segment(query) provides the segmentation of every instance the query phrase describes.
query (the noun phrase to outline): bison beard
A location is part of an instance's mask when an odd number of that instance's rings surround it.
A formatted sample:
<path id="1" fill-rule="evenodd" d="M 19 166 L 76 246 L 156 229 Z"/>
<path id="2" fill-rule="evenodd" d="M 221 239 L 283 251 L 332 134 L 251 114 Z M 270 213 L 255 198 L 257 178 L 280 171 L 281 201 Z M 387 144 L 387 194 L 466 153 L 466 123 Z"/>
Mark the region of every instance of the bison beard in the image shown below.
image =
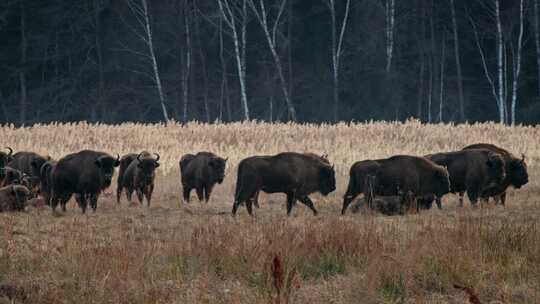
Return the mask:
<path id="1" fill-rule="evenodd" d="M 441 196 L 449 192 L 450 185 L 448 171 L 442 167 L 425 158 L 421 157 L 403 155 L 399 155 L 385 159 L 360 161 L 352 165 L 350 171 L 350 177 L 348 187 L 343 199 L 342 215 L 345 214 L 347 208 L 350 204 L 358 195 L 362 193 L 366 194 L 367 189 L 365 189 L 366 179 L 370 176 L 374 176 L 373 194 L 381 196 L 394 196 L 398 195 L 399 191 L 407 192 L 411 191 L 416 197 L 421 197 L 432 194 L 437 196 Z"/>
<path id="2" fill-rule="evenodd" d="M 135 159 L 128 166 L 122 178 L 122 183 L 119 191 L 121 192 L 123 188 L 126 188 L 126 195 L 129 202 L 131 203 L 132 193 L 135 191 L 141 206 L 143 203 L 143 195 L 146 199 L 148 208 L 151 203 L 151 199 L 154 187 L 155 171 L 160 165 L 158 161 L 160 158 L 159 154 L 155 153 L 156 159 L 153 159 L 148 152 L 144 151 L 137 155 Z"/>
<path id="3" fill-rule="evenodd" d="M 106 153 L 88 150 L 84 150 L 77 153 L 70 154 L 60 159 L 52 171 L 52 189 L 51 206 L 54 213 L 59 202 L 64 212 L 66 211 L 65 205 L 74 193 L 75 193 L 79 206 L 85 214 L 88 202 L 89 200 L 91 208 L 95 212 L 97 208 L 97 201 L 100 193 L 105 189 L 110 186 L 114 172 L 114 167 L 119 166 L 119 156 L 115 158 Z"/>
<path id="4" fill-rule="evenodd" d="M 474 144 L 466 147 L 462 150 L 475 149 L 485 149 L 500 154 L 505 162 L 506 177 L 495 187 L 484 193 L 484 198 L 489 200 L 489 197 L 493 197 L 496 203 L 500 201 L 503 206 L 506 200 L 506 191 L 510 185 L 518 189 L 519 189 L 528 183 L 528 176 L 527 165 L 525 162 L 525 157 L 523 154 L 521 160 L 508 151 L 493 144 L 480 143 L 478 144 Z"/>
<path id="5" fill-rule="evenodd" d="M 290 215 L 293 206 L 297 200 L 308 206 L 313 212 L 315 216 L 318 213 L 308 195 L 314 192 L 319 192 L 324 195 L 327 195 L 335 190 L 335 172 L 333 167 L 317 158 L 303 154 L 291 152 L 287 152 L 271 156 L 257 156 L 246 158 L 240 162 L 238 170 L 235 198 L 232 211 L 233 215 L 235 215 L 240 204 L 245 203 L 248 213 L 252 216 L 252 205 L 257 194 L 261 190 L 267 193 L 285 193 L 287 196 L 287 215 Z"/>
<path id="6" fill-rule="evenodd" d="M 185 202 L 189 202 L 191 190 L 195 189 L 199 200 L 208 202 L 210 198 L 212 190 L 216 183 L 221 184 L 224 178 L 227 159 L 222 158 L 211 152 L 200 152 L 195 155 L 191 154 L 187 154 L 182 157 L 179 163 L 181 178 L 181 182 L 183 190 L 183 198 Z"/>

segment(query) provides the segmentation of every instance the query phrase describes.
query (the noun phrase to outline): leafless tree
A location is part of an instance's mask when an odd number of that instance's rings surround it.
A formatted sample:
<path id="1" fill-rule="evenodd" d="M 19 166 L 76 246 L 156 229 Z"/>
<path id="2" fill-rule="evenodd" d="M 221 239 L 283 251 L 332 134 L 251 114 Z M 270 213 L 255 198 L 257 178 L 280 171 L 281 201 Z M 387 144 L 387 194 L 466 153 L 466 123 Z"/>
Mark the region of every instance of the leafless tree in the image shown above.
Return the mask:
<path id="1" fill-rule="evenodd" d="M 264 2 L 264 0 L 259 0 L 259 6 L 256 5 L 253 0 L 248 0 L 253 12 L 262 28 L 276 68 L 287 107 L 290 121 L 296 121 L 296 111 L 293 102 L 292 102 L 284 75 L 281 60 L 277 50 L 277 41 L 276 37 L 281 17 L 283 13 L 287 0 L 282 0 L 275 18 L 273 25 L 270 27 L 268 23 L 268 16 Z"/>
<path id="2" fill-rule="evenodd" d="M 19 122 L 22 126 L 26 121 L 27 96 L 26 77 L 25 73 L 27 62 L 27 50 L 26 27 L 26 17 L 25 2 L 24 0 L 20 0 L 20 14 L 21 12 L 20 21 L 20 33 L 21 43 L 20 47 L 21 51 L 21 55 L 19 72 L 20 94 Z"/>
<path id="3" fill-rule="evenodd" d="M 342 49 L 344 34 L 346 29 L 349 12 L 350 4 L 350 0 L 346 0 L 345 9 L 343 17 L 340 28 L 339 37 L 337 37 L 338 33 L 337 32 L 338 25 L 336 23 L 336 9 L 334 0 L 327 0 L 327 4 L 329 8 L 331 17 L 331 39 L 333 80 L 333 96 L 334 102 L 333 115 L 334 121 L 338 122 L 339 118 L 339 71 L 340 60 L 342 53 Z M 394 0 L 389 0 L 392 2 L 392 6 L 391 10 L 393 15 L 393 4 Z"/>
<path id="4" fill-rule="evenodd" d="M 457 77 L 458 90 L 459 104 L 459 117 L 461 121 L 465 121 L 465 116 L 463 88 L 463 79 L 462 75 L 461 62 L 459 42 L 458 27 L 456 17 L 455 7 L 454 0 L 450 0 L 451 11 L 453 32 L 454 44 L 454 52 L 456 65 Z"/>
<path id="5" fill-rule="evenodd" d="M 242 0 L 242 8 L 240 13 L 238 13 L 234 6 L 235 0 L 217 0 L 222 18 L 232 32 L 232 37 L 234 45 L 236 62 L 237 62 L 237 69 L 240 86 L 241 101 L 245 120 L 249 120 L 250 116 L 246 91 L 246 66 L 245 59 L 246 55 L 245 51 L 246 47 L 246 31 L 247 21 L 246 0 Z M 237 18 L 238 20 L 240 16 L 240 32 L 241 36 L 238 35 Z"/>
<path id="6" fill-rule="evenodd" d="M 164 120 L 168 123 L 169 118 L 166 106 L 165 96 L 164 95 L 160 75 L 153 44 L 153 35 L 151 29 L 149 13 L 147 2 L 146 0 L 140 0 L 140 5 L 133 0 L 128 0 L 127 2 L 140 27 L 142 28 L 143 34 L 133 28 L 132 29 L 134 33 L 148 48 L 148 53 L 135 51 L 130 51 L 149 61 L 152 67 L 153 73 L 153 79 L 159 96 L 160 104 Z"/>
<path id="7" fill-rule="evenodd" d="M 521 68 L 521 61 L 522 45 L 524 29 L 524 0 L 520 0 L 519 13 L 520 11 L 519 24 L 519 30 L 517 46 L 517 52 L 515 61 L 513 65 L 514 69 L 513 70 L 513 84 L 512 89 L 511 110 L 511 124 L 515 126 L 515 115 L 517 99 L 518 88 L 520 72 Z"/>
<path id="8" fill-rule="evenodd" d="M 385 70 L 388 75 L 391 69 L 392 59 L 393 55 L 394 35 L 395 11 L 395 0 L 385 0 L 385 18 L 386 18 L 385 22 L 386 30 L 385 28 L 386 40 L 386 63 Z"/>

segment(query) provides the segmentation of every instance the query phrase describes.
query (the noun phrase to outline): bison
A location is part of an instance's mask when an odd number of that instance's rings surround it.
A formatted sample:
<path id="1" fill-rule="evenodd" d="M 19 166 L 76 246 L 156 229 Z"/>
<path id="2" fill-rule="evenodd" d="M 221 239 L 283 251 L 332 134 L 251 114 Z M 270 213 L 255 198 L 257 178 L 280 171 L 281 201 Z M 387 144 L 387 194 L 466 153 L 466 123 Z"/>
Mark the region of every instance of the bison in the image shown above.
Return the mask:
<path id="1" fill-rule="evenodd" d="M 235 200 L 233 205 L 232 214 L 235 215 L 240 204 L 245 202 L 248 213 L 252 216 L 252 205 L 256 194 L 261 190 L 267 193 L 285 193 L 287 196 L 287 215 L 290 215 L 293 206 L 297 200 L 308 206 L 316 216 L 317 211 L 308 195 L 315 192 L 319 192 L 325 196 L 336 190 L 335 170 L 333 166 L 315 157 L 299 153 L 291 152 L 286 152 L 271 156 L 255 156 L 244 159 L 239 163 L 235 196 Z"/>
<path id="2" fill-rule="evenodd" d="M 505 164 L 503 158 L 497 153 L 482 149 L 471 149 L 452 152 L 446 152 L 427 155 L 426 157 L 438 164 L 446 167 L 449 173 L 452 193 L 462 193 L 467 192 L 469 199 L 474 206 L 477 202 L 478 198 L 483 196 L 486 192 L 504 179 L 505 175 Z M 441 210 L 441 199 L 440 196 L 436 198 L 437 207 Z M 460 199 L 460 205 L 462 206 L 463 200 L 461 194 Z"/>
<path id="3" fill-rule="evenodd" d="M 114 172 L 114 168 L 119 166 L 119 154 L 116 159 L 107 153 L 89 150 L 85 150 L 68 155 L 60 159 L 52 171 L 52 189 L 51 206 L 54 213 L 59 202 L 65 212 L 65 205 L 72 195 L 76 195 L 79 206 L 84 214 L 86 211 L 88 200 L 94 213 L 97 207 L 97 201 L 100 194 L 103 190 L 110 186 Z"/>
<path id="4" fill-rule="evenodd" d="M 11 185 L 0 188 L 0 212 L 17 211 L 24 211 L 27 201 L 30 195 L 30 191 L 25 186 L 19 185 Z"/>
<path id="5" fill-rule="evenodd" d="M 138 199 L 141 205 L 143 204 L 143 194 L 147 201 L 147 206 L 149 207 L 151 203 L 151 199 L 154 187 L 155 171 L 160 165 L 159 162 L 160 157 L 159 154 L 155 153 L 156 159 L 152 158 L 148 152 L 142 152 L 136 156 L 136 158 L 127 168 L 122 179 L 122 188 L 126 188 L 126 195 L 129 202 L 131 202 L 131 198 L 133 191 L 136 191 Z"/>
<path id="6" fill-rule="evenodd" d="M 21 151 L 14 154 L 12 159 L 7 166 L 18 170 L 31 177 L 27 179 L 29 190 L 30 188 L 31 192 L 37 195 L 39 189 L 40 179 L 40 172 L 41 166 L 47 161 L 52 159 L 48 156 L 42 156 L 36 153 L 32 152 Z"/>
<path id="7" fill-rule="evenodd" d="M 350 177 L 348 187 L 343 199 L 343 203 L 342 214 L 345 214 L 347 208 L 352 201 L 361 193 L 365 195 L 368 190 L 365 186 L 368 178 L 373 177 L 374 179 L 373 185 L 370 190 L 377 196 L 393 196 L 398 195 L 399 191 L 407 192 L 410 191 L 417 197 L 421 197 L 429 195 L 442 196 L 450 191 L 450 184 L 448 172 L 446 169 L 423 157 L 410 156 L 406 155 L 399 155 L 384 159 L 359 161 L 353 164 L 350 169 Z"/>
<path id="8" fill-rule="evenodd" d="M 0 169 L 2 169 L 13 159 L 12 157 L 13 151 L 11 148 L 7 147 L 6 149 L 10 152 L 8 153 L 7 153 L 0 151 Z M 2 170 L 0 170 L 0 180 L 1 182 L 4 178 L 4 171 Z"/>
<path id="9" fill-rule="evenodd" d="M 465 147 L 464 150 L 473 149 L 485 149 L 500 154 L 505 162 L 505 168 L 506 176 L 497 186 L 492 188 L 484 193 L 487 199 L 493 196 L 496 202 L 500 201 L 503 206 L 506 200 L 506 191 L 509 186 L 512 186 L 519 189 L 528 183 L 528 175 L 527 166 L 525 162 L 525 157 L 523 154 L 521 159 L 516 157 L 508 151 L 493 144 L 479 143 L 480 144 L 475 144 Z"/>
<path id="10" fill-rule="evenodd" d="M 120 200 L 123 188 L 123 177 L 125 173 L 126 170 L 131 163 L 131 162 L 137 158 L 138 154 L 134 153 L 130 153 L 125 155 L 120 159 L 119 172 L 117 180 L 117 203 L 120 203 Z"/>
<path id="11" fill-rule="evenodd" d="M 191 190 L 195 189 L 199 200 L 208 202 L 212 191 L 216 183 L 221 184 L 224 179 L 227 158 L 222 158 L 211 152 L 200 152 L 195 155 L 191 154 L 184 155 L 179 162 L 181 177 L 181 182 L 183 190 L 183 198 L 185 202 L 189 202 Z"/>
<path id="12" fill-rule="evenodd" d="M 363 207 L 367 207 L 380 213 L 384 215 L 390 216 L 395 215 L 402 215 L 405 213 L 405 209 L 410 208 L 416 203 L 416 199 L 412 191 L 405 192 L 399 191 L 398 195 L 392 196 L 382 196 L 372 197 L 370 201 L 369 196 L 365 196 L 360 199 L 351 207 L 351 211 L 355 213 L 359 212 Z"/>

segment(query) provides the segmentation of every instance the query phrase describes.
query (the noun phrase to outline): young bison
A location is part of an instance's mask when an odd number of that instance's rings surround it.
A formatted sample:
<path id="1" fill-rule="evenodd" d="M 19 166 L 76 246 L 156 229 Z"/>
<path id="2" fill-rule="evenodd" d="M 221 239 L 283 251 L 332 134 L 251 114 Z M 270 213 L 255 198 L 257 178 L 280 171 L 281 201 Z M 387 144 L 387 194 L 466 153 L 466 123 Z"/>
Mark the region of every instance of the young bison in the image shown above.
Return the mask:
<path id="1" fill-rule="evenodd" d="M 196 189 L 197 196 L 200 202 L 204 199 L 208 203 L 212 190 L 216 183 L 221 184 L 224 179 L 226 164 L 227 159 L 222 158 L 210 152 L 200 152 L 195 155 L 191 154 L 187 154 L 182 157 L 179 164 L 181 175 L 181 181 L 183 189 L 183 198 L 185 202 L 189 202 L 191 190 Z"/>
<path id="2" fill-rule="evenodd" d="M 141 152 L 136 158 L 127 168 L 122 179 L 122 188 L 126 188 L 126 193 L 128 201 L 131 202 L 131 198 L 133 191 L 136 191 L 138 199 L 141 205 L 143 204 L 143 196 L 146 198 L 148 207 L 150 207 L 152 194 L 154 189 L 155 171 L 160 165 L 159 162 L 160 157 L 159 154 L 155 153 L 156 157 L 154 160 L 148 152 Z"/>

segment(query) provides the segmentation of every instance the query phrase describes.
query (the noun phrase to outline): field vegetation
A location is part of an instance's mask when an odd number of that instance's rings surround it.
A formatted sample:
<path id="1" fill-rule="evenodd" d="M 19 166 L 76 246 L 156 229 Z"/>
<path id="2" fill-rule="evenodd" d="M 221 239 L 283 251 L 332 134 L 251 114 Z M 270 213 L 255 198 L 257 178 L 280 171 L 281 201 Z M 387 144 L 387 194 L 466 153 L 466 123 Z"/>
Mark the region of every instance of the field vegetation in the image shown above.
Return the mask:
<path id="1" fill-rule="evenodd" d="M 540 303 L 540 127 L 508 127 L 495 124 L 453 125 L 424 125 L 414 121 L 403 123 L 368 123 L 331 125 L 239 123 L 225 125 L 191 124 L 147 125 L 138 124 L 94 125 L 84 123 L 39 125 L 25 128 L 0 127 L 2 146 L 10 146 L 16 151 L 31 150 L 57 158 L 82 149 L 102 150 L 114 155 L 145 150 L 162 154 L 152 208 L 128 204 L 124 196 L 121 205 L 116 205 L 113 186 L 100 197 L 97 212 L 83 215 L 74 202 L 69 202 L 67 214 L 53 216 L 49 208 L 36 208 L 20 214 L 0 214 L 0 295 L 15 295 L 19 302 L 36 303 L 390 303 L 464 303 L 477 300 L 481 303 Z M 340 214 L 343 194 L 347 185 L 349 168 L 354 161 L 400 154 L 423 155 L 434 152 L 456 150 L 478 141 L 498 144 L 517 155 L 525 153 L 531 181 L 521 190 L 511 190 L 505 207 L 490 204 L 473 209 L 467 201 L 463 209 L 457 206 L 457 196 L 449 195 L 443 199 L 443 210 L 431 210 L 405 216 L 387 217 L 374 214 Z M 282 151 L 328 153 L 330 161 L 335 164 L 338 189 L 329 196 L 312 195 L 313 200 L 320 214 L 316 217 L 302 204 L 296 206 L 291 217 L 285 217 L 285 196 L 260 194 L 261 206 L 250 218 L 243 206 L 235 218 L 230 215 L 236 178 L 236 169 L 240 160 L 251 155 L 273 154 Z M 198 203 L 193 192 L 190 205 L 181 201 L 178 161 L 182 155 L 205 150 L 229 158 L 224 183 L 216 187 L 209 203 Z M 9 303 L 7 297 L 0 296 L 0 303 Z"/>

